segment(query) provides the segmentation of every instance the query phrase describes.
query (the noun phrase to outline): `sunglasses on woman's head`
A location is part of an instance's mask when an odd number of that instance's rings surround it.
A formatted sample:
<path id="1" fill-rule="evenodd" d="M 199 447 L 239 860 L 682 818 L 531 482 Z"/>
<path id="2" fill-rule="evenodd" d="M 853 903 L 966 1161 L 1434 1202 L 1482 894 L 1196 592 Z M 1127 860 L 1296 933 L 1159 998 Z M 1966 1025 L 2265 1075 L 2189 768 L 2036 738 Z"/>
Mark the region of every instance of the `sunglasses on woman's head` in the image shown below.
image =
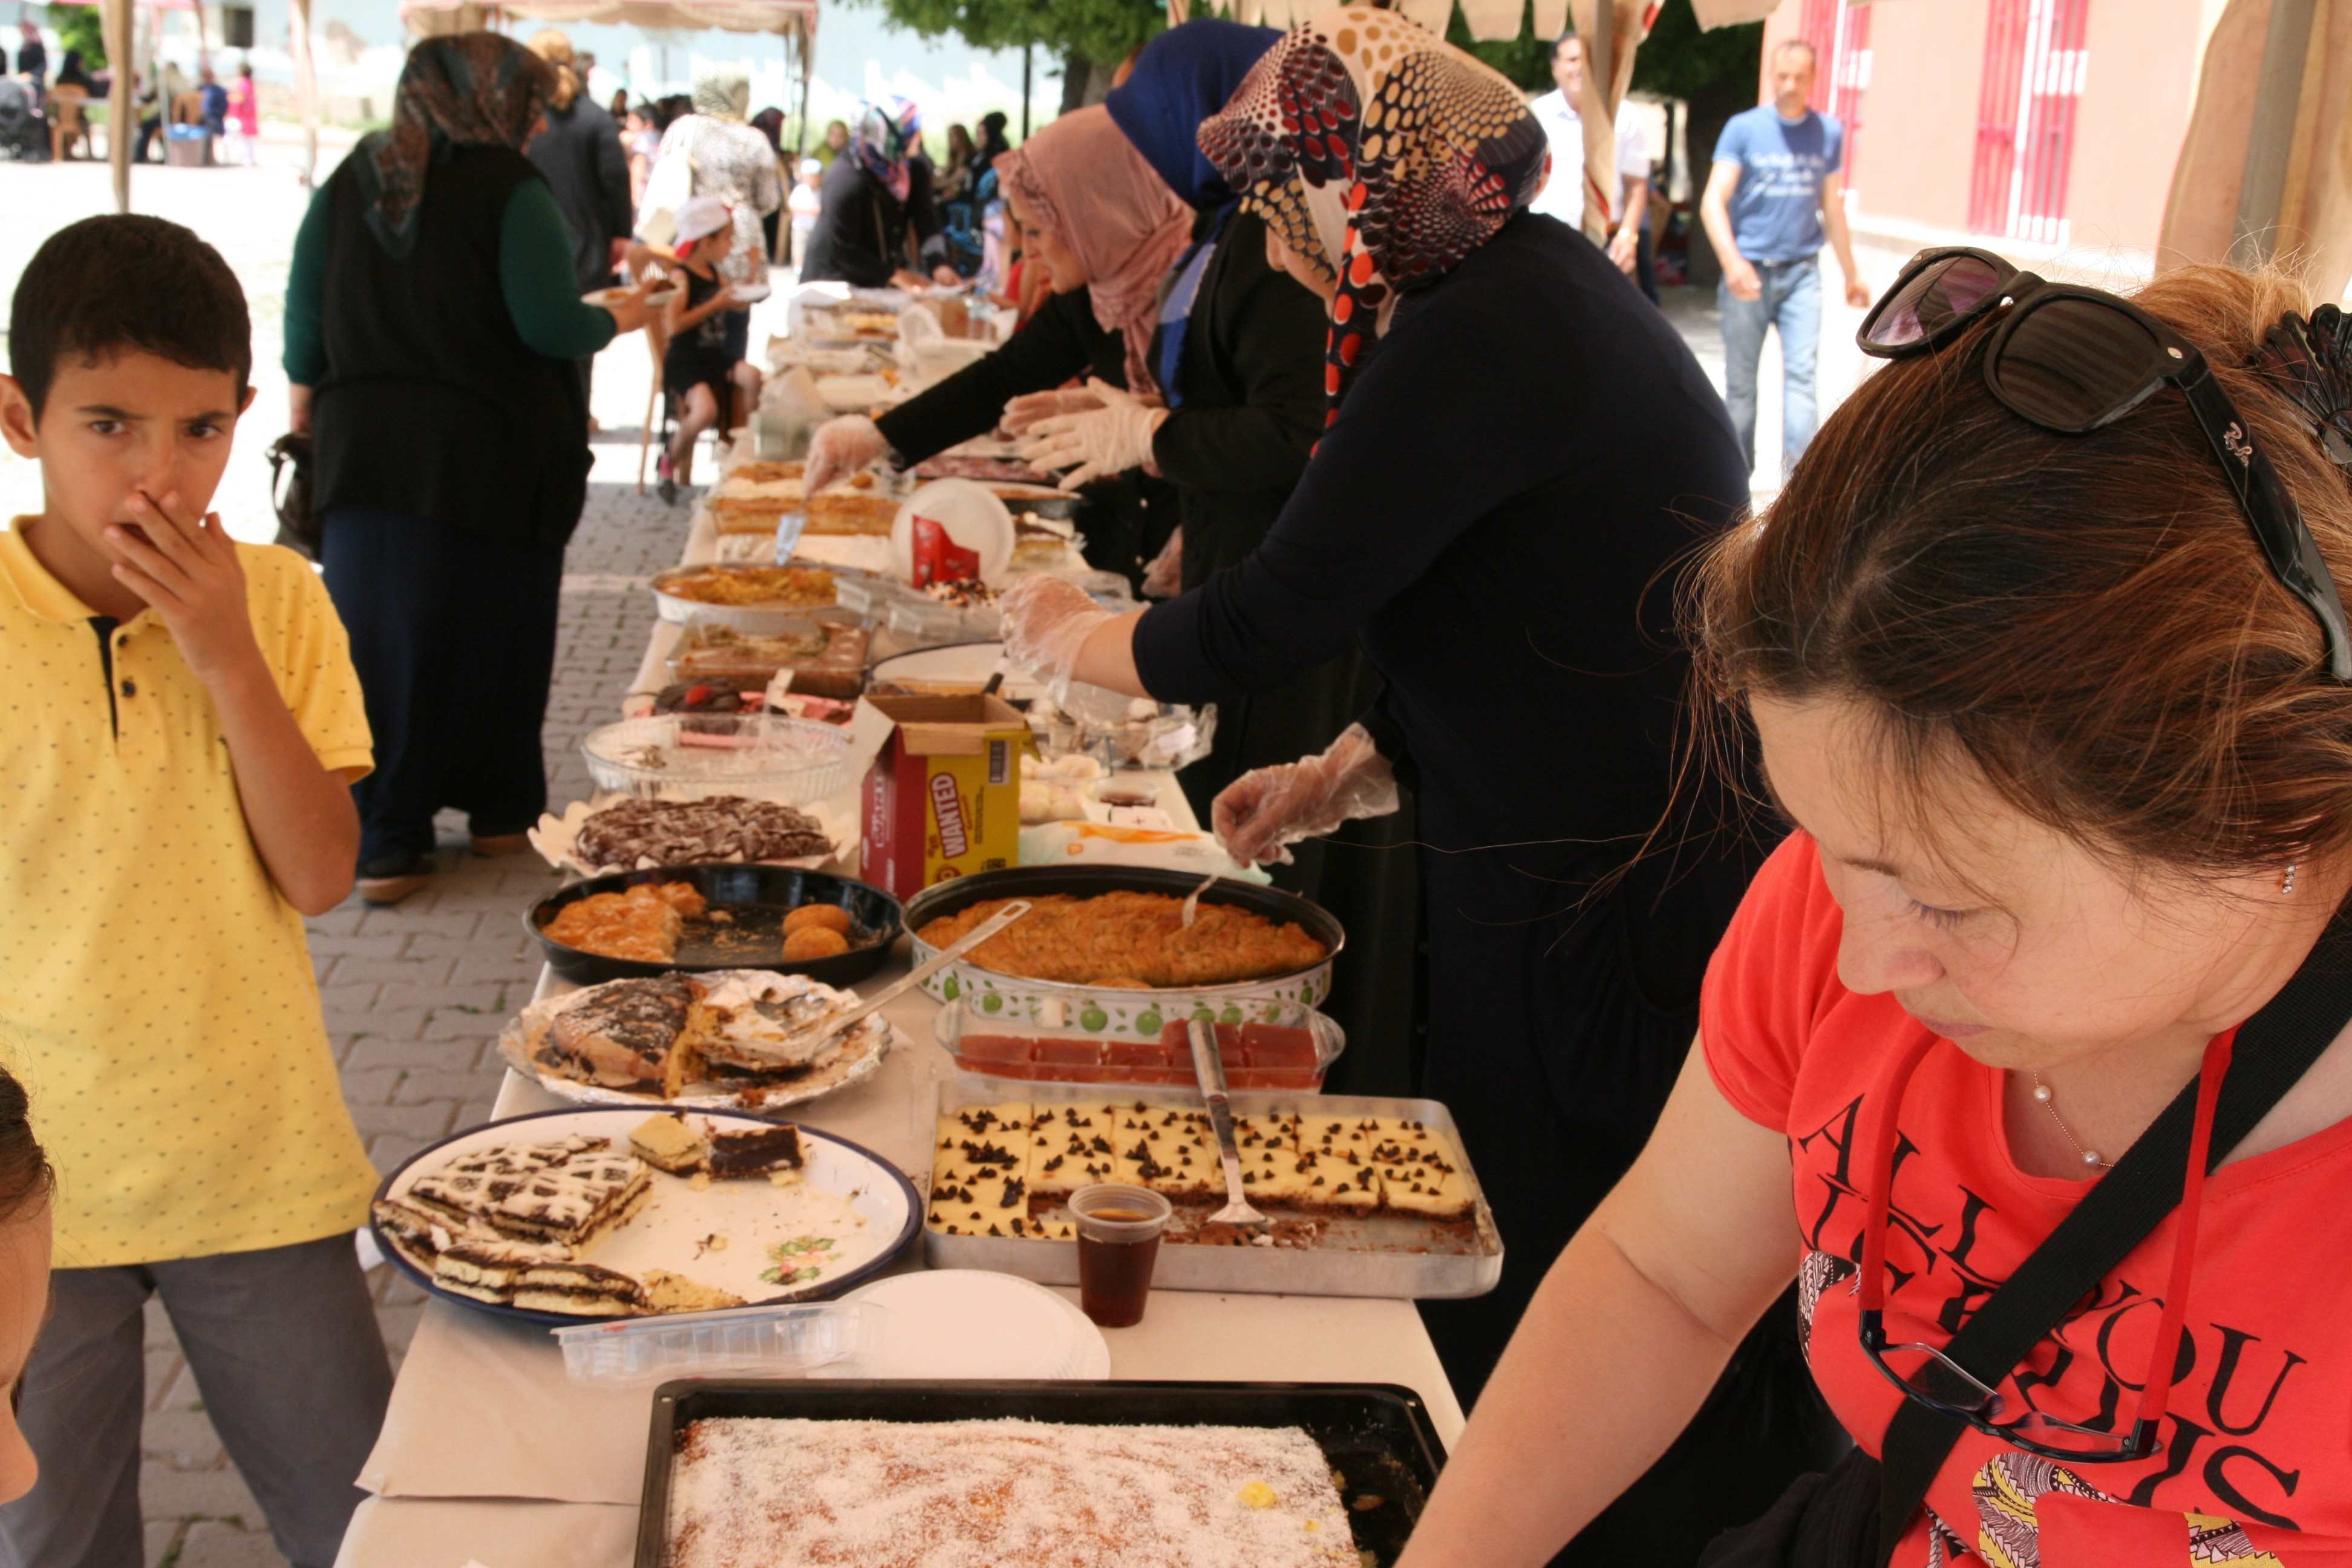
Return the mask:
<path id="1" fill-rule="evenodd" d="M 2168 382 L 2180 389 L 2207 439 L 2274 576 L 2312 611 L 2323 630 L 2330 675 L 2352 683 L 2352 624 L 2311 531 L 2199 351 L 2157 319 L 2107 291 L 2049 282 L 1981 249 L 1945 248 L 1920 252 L 1867 314 L 1856 336 L 1859 348 L 1875 358 L 1902 359 L 1937 352 L 1999 309 L 2007 311 L 1983 346 L 1987 388 L 2006 409 L 2038 427 L 2071 436 L 2102 428 L 2134 410 Z"/>

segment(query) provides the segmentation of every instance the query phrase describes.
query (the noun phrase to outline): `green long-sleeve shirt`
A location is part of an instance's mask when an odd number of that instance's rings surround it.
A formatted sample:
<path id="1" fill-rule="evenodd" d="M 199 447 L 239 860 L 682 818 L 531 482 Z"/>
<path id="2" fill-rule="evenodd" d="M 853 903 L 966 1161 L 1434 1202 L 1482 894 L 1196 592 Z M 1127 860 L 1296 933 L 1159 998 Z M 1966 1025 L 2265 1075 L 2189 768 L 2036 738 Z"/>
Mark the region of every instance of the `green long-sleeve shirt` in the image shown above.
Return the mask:
<path id="1" fill-rule="evenodd" d="M 615 334 L 611 313 L 582 302 L 577 294 L 571 238 L 551 189 L 541 180 L 531 179 L 517 184 L 500 216 L 499 285 L 509 315 L 523 342 L 534 352 L 559 360 L 583 359 L 603 348 Z M 329 373 L 321 313 L 332 201 L 330 186 L 322 185 L 313 197 L 297 234 L 286 296 L 283 367 L 296 385 L 315 385 Z"/>

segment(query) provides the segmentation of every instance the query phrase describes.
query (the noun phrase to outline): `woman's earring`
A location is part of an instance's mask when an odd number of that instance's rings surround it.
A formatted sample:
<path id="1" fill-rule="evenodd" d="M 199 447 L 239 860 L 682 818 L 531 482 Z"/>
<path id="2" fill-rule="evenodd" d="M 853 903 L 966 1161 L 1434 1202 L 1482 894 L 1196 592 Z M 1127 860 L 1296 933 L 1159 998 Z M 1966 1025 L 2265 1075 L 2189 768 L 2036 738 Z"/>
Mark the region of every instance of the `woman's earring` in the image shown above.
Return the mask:
<path id="1" fill-rule="evenodd" d="M 2297 862 L 2290 861 L 2282 877 L 2279 891 L 2283 895 L 2292 895 L 2295 889 L 2297 870 Z"/>

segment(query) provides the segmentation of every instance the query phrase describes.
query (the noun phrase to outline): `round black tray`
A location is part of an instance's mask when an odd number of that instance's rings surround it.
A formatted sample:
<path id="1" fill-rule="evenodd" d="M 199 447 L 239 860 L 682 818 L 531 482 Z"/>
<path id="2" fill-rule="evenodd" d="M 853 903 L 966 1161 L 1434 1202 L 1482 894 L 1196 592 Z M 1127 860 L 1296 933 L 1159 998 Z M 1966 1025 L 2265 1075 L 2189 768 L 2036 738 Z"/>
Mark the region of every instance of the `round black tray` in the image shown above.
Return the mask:
<path id="1" fill-rule="evenodd" d="M 574 883 L 536 902 L 524 915 L 525 927 L 542 947 L 551 969 L 566 979 L 583 984 L 681 972 L 700 973 L 729 969 L 757 969 L 805 975 L 827 985 L 848 986 L 874 973 L 886 960 L 904 926 L 902 907 L 892 894 L 862 881 L 798 868 L 763 864 L 715 863 L 649 868 L 605 875 Z M 548 938 L 542 928 L 564 905 L 592 895 L 644 884 L 680 881 L 694 884 L 713 909 L 729 909 L 745 940 L 721 944 L 685 940 L 673 962 L 651 963 L 585 952 Z M 866 940 L 844 954 L 791 963 L 781 960 L 781 920 L 791 910 L 814 901 L 843 906 Z"/>
<path id="2" fill-rule="evenodd" d="M 1153 868 L 1107 866 L 1083 867 L 1039 866 L 986 871 L 937 884 L 915 895 L 904 907 L 904 921 L 908 932 L 983 900 L 1058 895 L 1082 899 L 1114 891 L 1159 892 L 1182 899 L 1202 883 L 1199 874 Z M 1202 893 L 1201 903 L 1240 907 L 1277 921 L 1297 924 L 1328 949 L 1323 963 L 1335 960 L 1346 941 L 1341 922 L 1318 904 L 1276 887 L 1223 878 Z M 1026 980 L 1024 984 L 1071 990 L 1094 988 Z M 1289 976 L 1266 976 L 1246 984 L 1265 986 Z M 1213 990 L 1217 987 L 1186 987 L 1190 990 Z"/>

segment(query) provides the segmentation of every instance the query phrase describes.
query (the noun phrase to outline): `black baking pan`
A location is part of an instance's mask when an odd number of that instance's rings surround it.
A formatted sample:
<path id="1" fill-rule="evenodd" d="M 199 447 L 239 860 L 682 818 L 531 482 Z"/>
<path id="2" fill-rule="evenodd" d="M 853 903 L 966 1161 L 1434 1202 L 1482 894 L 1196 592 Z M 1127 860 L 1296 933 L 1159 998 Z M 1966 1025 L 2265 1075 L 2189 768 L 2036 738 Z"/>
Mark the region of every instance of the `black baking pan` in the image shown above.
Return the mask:
<path id="1" fill-rule="evenodd" d="M 1400 1556 L 1446 1456 L 1420 1395 L 1400 1385 L 1255 1383 L 1097 1382 L 693 1381 L 665 1383 L 655 1393 L 635 1568 L 665 1568 L 671 1458 L 688 1424 L 702 1418 L 747 1417 L 927 1422 L 1018 1418 L 1072 1425 L 1203 1425 L 1301 1427 L 1321 1447 L 1342 1479 L 1341 1492 L 1357 1548 L 1385 1566 Z"/>
<path id="2" fill-rule="evenodd" d="M 827 985 L 848 986 L 874 973 L 887 958 L 904 925 L 901 905 L 889 892 L 862 881 L 793 867 L 752 863 L 709 863 L 625 871 L 583 879 L 535 902 L 523 918 L 556 973 L 581 985 L 680 972 L 754 969 L 803 974 Z M 673 962 L 658 963 L 587 953 L 549 938 L 543 928 L 563 906 L 591 895 L 643 884 L 688 881 L 702 892 L 712 910 L 726 910 L 729 921 L 688 921 Z M 824 959 L 786 963 L 782 958 L 782 921 L 792 910 L 811 902 L 832 903 L 848 910 L 853 926 L 851 951 Z"/>
<path id="3" fill-rule="evenodd" d="M 1153 868 L 1110 866 L 1038 866 L 985 871 L 943 882 L 919 891 L 904 908 L 906 926 L 911 931 L 984 900 L 1057 895 L 1082 898 L 1115 891 L 1160 892 L 1182 900 L 1202 883 L 1199 873 Z M 1201 902 L 1243 908 L 1278 922 L 1295 923 L 1327 948 L 1327 959 L 1336 957 L 1345 942 L 1345 931 L 1337 919 L 1314 902 L 1276 887 L 1222 878 L 1202 893 Z M 1252 984 L 1267 984 L 1285 977 L 1270 975 Z"/>

